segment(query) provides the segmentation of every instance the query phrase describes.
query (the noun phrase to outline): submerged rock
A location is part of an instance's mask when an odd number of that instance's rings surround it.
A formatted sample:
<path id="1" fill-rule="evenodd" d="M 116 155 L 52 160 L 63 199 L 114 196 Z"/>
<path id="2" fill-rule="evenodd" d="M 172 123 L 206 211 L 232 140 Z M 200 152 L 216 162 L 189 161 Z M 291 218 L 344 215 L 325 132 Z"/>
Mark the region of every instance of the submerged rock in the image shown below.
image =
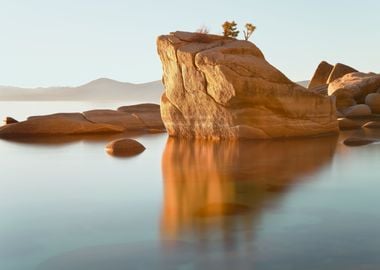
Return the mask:
<path id="1" fill-rule="evenodd" d="M 313 93 L 294 83 L 266 61 L 261 51 L 253 44 L 247 41 L 237 40 L 220 36 L 192 33 L 176 32 L 169 35 L 159 36 L 157 42 L 158 50 L 163 66 L 163 80 L 165 87 L 165 92 L 161 99 L 161 109 L 162 119 L 170 136 L 209 138 L 245 138 L 256 139 L 297 136 L 308 136 L 334 132 L 338 131 L 335 106 L 332 99 Z"/>
<path id="2" fill-rule="evenodd" d="M 106 152 L 111 155 L 116 156 L 125 157 L 137 155 L 145 150 L 144 146 L 138 142 L 132 139 L 124 138 L 125 139 L 120 139 L 113 141 L 106 145 Z"/>

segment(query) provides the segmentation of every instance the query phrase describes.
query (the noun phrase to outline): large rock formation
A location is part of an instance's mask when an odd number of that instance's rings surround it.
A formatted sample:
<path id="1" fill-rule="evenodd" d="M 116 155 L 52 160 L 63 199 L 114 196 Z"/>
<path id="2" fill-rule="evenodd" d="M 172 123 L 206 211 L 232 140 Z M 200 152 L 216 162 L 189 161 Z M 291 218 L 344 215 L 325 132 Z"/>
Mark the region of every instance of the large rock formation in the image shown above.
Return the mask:
<path id="1" fill-rule="evenodd" d="M 172 136 L 207 138 L 246 138 L 257 139 L 283 137 L 316 135 L 338 131 L 334 101 L 329 98 L 313 93 L 294 83 L 266 61 L 261 51 L 253 43 L 219 36 L 194 33 L 176 32 L 169 35 L 160 36 L 157 41 L 158 50 L 163 66 L 163 80 L 165 87 L 165 92 L 161 99 L 161 115 L 168 132 Z"/>

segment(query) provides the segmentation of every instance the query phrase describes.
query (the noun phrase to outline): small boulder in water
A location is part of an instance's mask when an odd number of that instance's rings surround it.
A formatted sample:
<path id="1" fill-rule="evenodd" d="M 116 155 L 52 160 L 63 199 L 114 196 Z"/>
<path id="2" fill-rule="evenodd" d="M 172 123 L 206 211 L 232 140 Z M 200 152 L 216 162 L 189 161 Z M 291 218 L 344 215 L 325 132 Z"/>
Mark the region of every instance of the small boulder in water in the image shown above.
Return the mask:
<path id="1" fill-rule="evenodd" d="M 145 150 L 145 148 L 142 144 L 132 139 L 125 138 L 121 139 L 115 140 L 106 145 L 106 152 L 109 154 L 114 156 L 125 157 L 137 155 Z"/>
<path id="2" fill-rule="evenodd" d="M 361 146 L 371 144 L 377 142 L 377 141 L 373 139 L 361 138 L 349 138 L 344 141 L 344 143 L 345 145 L 350 146 Z"/>

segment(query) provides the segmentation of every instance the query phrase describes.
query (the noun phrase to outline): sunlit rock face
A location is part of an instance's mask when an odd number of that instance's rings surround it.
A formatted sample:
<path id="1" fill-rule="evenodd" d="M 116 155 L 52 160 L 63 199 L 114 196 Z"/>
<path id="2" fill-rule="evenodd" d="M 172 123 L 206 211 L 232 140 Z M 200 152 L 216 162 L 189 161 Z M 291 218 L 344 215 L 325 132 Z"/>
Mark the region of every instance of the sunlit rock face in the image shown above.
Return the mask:
<path id="1" fill-rule="evenodd" d="M 228 234 L 234 238 L 234 231 L 227 227 L 231 216 L 235 216 L 232 223 L 235 228 L 252 228 L 253 224 L 268 207 L 273 208 L 279 200 L 309 176 L 330 163 L 334 155 L 337 143 L 337 136 L 323 136 L 325 137 L 276 140 L 227 140 L 219 142 L 200 140 L 182 140 L 178 138 L 169 138 L 166 145 L 162 160 L 162 165 L 164 193 L 161 227 L 162 233 L 164 238 L 184 233 L 193 233 L 198 234 L 200 238 L 206 237 L 208 232 Z M 221 226 L 218 231 L 214 226 Z"/>
<path id="2" fill-rule="evenodd" d="M 355 72 L 354 73 L 350 73 L 336 80 L 329 84 L 328 89 L 328 94 L 331 95 L 337 96 L 337 99 L 344 95 L 350 97 L 359 103 L 364 103 L 367 95 L 373 93 L 377 92 L 380 88 L 380 74 Z"/>
<path id="3" fill-rule="evenodd" d="M 194 33 L 176 32 L 171 34 L 158 37 L 157 44 L 158 50 L 163 66 L 163 80 L 165 87 L 165 92 L 161 99 L 161 115 L 170 136 L 206 138 L 244 138 L 257 139 L 298 136 L 308 136 L 334 132 L 338 131 L 334 102 L 329 98 L 313 93 L 294 83 L 266 61 L 261 51 L 253 44 L 247 41 L 237 40 L 219 36 Z"/>

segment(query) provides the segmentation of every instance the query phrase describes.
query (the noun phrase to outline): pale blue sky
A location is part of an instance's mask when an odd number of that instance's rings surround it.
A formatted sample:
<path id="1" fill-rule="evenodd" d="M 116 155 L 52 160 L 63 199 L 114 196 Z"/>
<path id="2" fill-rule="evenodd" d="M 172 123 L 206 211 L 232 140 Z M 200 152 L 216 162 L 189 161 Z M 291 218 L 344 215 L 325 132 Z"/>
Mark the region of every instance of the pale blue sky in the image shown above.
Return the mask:
<path id="1" fill-rule="evenodd" d="M 255 23 L 258 28 L 252 39 L 261 49 L 268 60 L 293 80 L 304 80 L 311 76 L 317 64 L 323 59 L 332 62 L 343 62 L 364 71 L 380 72 L 380 0 L 347 1 L 255 0 L 212 1 L 202 0 L 174 1 L 134 0 L 0 0 L 0 85 L 28 86 L 77 85 L 101 77 L 106 77 L 118 80 L 138 83 L 161 79 L 161 65 L 156 53 L 155 40 L 158 35 L 177 30 L 193 31 L 203 25 L 207 26 L 213 33 L 221 33 L 220 25 L 226 20 L 235 20 L 242 26 L 249 21 Z"/>

